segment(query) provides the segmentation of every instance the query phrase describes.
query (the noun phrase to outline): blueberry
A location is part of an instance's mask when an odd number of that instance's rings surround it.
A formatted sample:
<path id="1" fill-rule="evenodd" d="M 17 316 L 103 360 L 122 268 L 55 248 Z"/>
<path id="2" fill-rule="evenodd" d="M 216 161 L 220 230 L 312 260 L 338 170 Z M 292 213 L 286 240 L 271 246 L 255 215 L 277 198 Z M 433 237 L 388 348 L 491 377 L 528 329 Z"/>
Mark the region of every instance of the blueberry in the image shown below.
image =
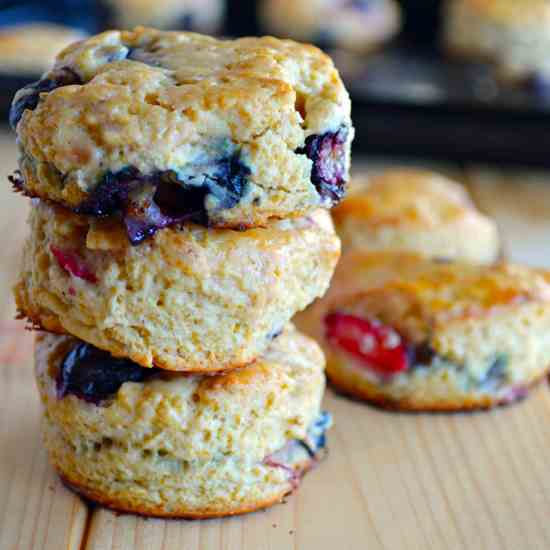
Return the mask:
<path id="1" fill-rule="evenodd" d="M 17 99 L 11 105 L 9 116 L 9 122 L 11 127 L 15 130 L 25 110 L 33 110 L 37 107 L 41 93 L 46 93 L 61 87 L 73 84 L 81 84 L 81 79 L 72 69 L 65 67 L 49 73 L 47 77 L 26 86 L 19 91 Z"/>
<path id="2" fill-rule="evenodd" d="M 496 357 L 484 377 L 480 382 L 480 385 L 484 387 L 490 386 L 491 387 L 499 387 L 506 383 L 508 366 L 508 357 L 503 354 Z"/>
<path id="3" fill-rule="evenodd" d="M 324 449 L 326 444 L 326 431 L 332 424 L 332 416 L 327 411 L 322 411 L 313 424 L 309 429 L 305 440 L 297 440 L 298 443 L 304 448 L 311 458 L 316 458 L 316 457 L 320 450 Z"/>
<path id="4" fill-rule="evenodd" d="M 221 158 L 214 162 L 207 172 L 189 176 L 184 180 L 179 179 L 175 171 L 160 171 L 146 176 L 132 166 L 116 173 L 109 172 L 87 200 L 76 209 L 76 213 L 100 217 L 110 216 L 118 212 L 122 215 L 130 242 L 135 246 L 155 234 L 158 230 L 172 225 L 190 221 L 207 226 L 209 219 L 206 203 L 207 199 L 216 199 L 216 209 L 230 209 L 238 203 L 246 191 L 250 169 L 243 164 L 237 152 L 231 156 Z"/>
<path id="5" fill-rule="evenodd" d="M 150 369 L 141 367 L 129 360 L 115 358 L 107 352 L 86 343 L 79 343 L 63 359 L 56 381 L 57 396 L 60 400 L 71 393 L 87 402 L 96 404 L 116 394 L 121 386 L 127 381 L 142 382 L 158 374 L 159 369 Z"/>
<path id="6" fill-rule="evenodd" d="M 432 362 L 436 355 L 436 353 L 427 341 L 422 343 L 417 345 L 412 345 L 408 347 L 409 365 L 413 368 L 416 366 L 429 366 Z"/>
<path id="7" fill-rule="evenodd" d="M 327 132 L 321 135 L 313 135 L 308 137 L 303 148 L 297 150 L 297 154 L 305 154 L 313 163 L 311 179 L 323 202 L 330 206 L 338 202 L 343 196 L 345 192 L 346 176 L 346 144 L 348 133 L 348 127 L 342 126 L 335 132 Z"/>
<path id="8" fill-rule="evenodd" d="M 155 57 L 155 53 L 145 49 L 136 47 L 128 50 L 127 54 L 127 58 L 130 60 L 137 61 L 153 67 L 160 67 L 161 65 L 160 61 Z"/>
<path id="9" fill-rule="evenodd" d="M 104 217 L 109 216 L 121 210 L 128 199 L 130 191 L 138 187 L 145 178 L 136 168 L 129 167 L 115 173 L 108 172 L 101 181 L 88 199 L 75 209 L 78 214 L 88 215 L 96 217 Z"/>

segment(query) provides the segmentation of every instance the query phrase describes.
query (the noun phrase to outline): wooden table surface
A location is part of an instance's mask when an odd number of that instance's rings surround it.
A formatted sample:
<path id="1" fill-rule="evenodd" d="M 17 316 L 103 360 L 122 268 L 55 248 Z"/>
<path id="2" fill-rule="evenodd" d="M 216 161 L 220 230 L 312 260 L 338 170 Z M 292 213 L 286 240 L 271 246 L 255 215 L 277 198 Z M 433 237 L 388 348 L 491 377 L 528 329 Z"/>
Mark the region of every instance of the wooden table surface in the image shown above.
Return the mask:
<path id="1" fill-rule="evenodd" d="M 262 550 L 266 549 L 325 550 L 366 549 L 370 550 L 463 549 L 550 549 L 550 421 L 550 391 L 544 382 L 525 403 L 487 413 L 459 415 L 412 415 L 381 412 L 327 392 L 326 406 L 335 416 L 335 426 L 329 434 L 329 458 L 306 478 L 300 491 L 272 509 L 239 518 L 203 521 L 148 520 L 90 507 L 62 486 L 49 466 L 40 442 L 40 409 L 32 375 L 32 334 L 23 330 L 23 324 L 13 320 L 14 308 L 10 293 L 25 232 L 26 201 L 9 192 L 8 184 L 0 185 L 0 299 L 3 306 L 0 323 L 0 550 L 84 549 L 91 550 Z M 498 219 L 512 259 L 550 267 L 550 174 L 453 166 L 435 166 L 466 180 L 481 208 Z M 0 132 L 0 177 L 2 181 L 15 166 L 15 149 L 12 136 Z M 355 164 L 377 171 L 390 163 L 371 160 Z"/>

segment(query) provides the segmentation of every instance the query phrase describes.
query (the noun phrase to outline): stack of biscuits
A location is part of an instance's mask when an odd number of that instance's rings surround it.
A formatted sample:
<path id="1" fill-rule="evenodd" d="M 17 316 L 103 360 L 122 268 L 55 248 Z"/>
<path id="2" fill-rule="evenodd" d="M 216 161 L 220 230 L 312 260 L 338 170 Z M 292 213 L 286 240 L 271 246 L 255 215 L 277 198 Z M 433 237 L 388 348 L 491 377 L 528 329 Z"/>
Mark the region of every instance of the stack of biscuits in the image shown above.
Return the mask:
<path id="1" fill-rule="evenodd" d="M 349 97 L 330 59 L 315 47 L 269 38 L 248 38 L 223 42 L 202 35 L 140 28 L 128 32 L 110 31 L 70 46 L 59 55 L 53 68 L 39 81 L 18 91 L 9 114 L 19 145 L 19 170 L 11 179 L 16 190 L 32 198 L 29 236 L 15 293 L 20 314 L 43 332 L 37 338 L 35 357 L 37 381 L 45 411 L 45 443 L 54 466 L 67 484 L 90 499 L 120 510 L 165 517 L 213 517 L 248 512 L 281 501 L 319 456 L 330 419 L 320 408 L 324 387 L 324 356 L 315 342 L 296 331 L 289 319 L 326 291 L 341 251 L 328 210 L 342 198 L 348 176 L 352 136 Z"/>
<path id="2" fill-rule="evenodd" d="M 295 319 L 297 327 L 320 342 L 327 358 L 327 375 L 334 387 L 347 394 L 385 408 L 420 411 L 458 411 L 489 408 L 514 402 L 526 396 L 531 387 L 548 375 L 550 364 L 550 274 L 542 270 L 508 263 L 503 258 L 496 223 L 477 210 L 464 187 L 445 176 L 419 169 L 393 169 L 377 176 L 353 180 L 348 196 L 333 212 L 335 227 L 342 241 L 343 255 L 328 294 Z"/>

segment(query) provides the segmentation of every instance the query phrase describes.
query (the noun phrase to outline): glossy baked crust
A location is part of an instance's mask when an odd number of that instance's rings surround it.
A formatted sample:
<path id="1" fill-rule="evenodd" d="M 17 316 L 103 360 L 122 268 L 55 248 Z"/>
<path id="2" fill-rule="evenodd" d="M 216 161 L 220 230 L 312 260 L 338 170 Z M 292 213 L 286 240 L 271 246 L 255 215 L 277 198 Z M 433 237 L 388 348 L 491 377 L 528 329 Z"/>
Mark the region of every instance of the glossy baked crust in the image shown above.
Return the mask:
<path id="1" fill-rule="evenodd" d="M 219 40 L 198 34 L 138 28 L 133 31 L 109 31 L 69 47 L 60 54 L 53 69 L 39 82 L 17 92 L 9 118 L 17 130 L 22 178 L 19 187 L 25 194 L 46 198 L 81 212 L 103 217 L 130 207 L 125 203 L 130 196 L 154 190 L 161 184 L 169 191 L 168 210 L 210 226 L 239 228 L 263 225 L 270 219 L 304 215 L 320 207 L 332 207 L 344 193 L 348 176 L 353 129 L 351 125 L 349 97 L 331 59 L 315 47 L 268 37 Z"/>

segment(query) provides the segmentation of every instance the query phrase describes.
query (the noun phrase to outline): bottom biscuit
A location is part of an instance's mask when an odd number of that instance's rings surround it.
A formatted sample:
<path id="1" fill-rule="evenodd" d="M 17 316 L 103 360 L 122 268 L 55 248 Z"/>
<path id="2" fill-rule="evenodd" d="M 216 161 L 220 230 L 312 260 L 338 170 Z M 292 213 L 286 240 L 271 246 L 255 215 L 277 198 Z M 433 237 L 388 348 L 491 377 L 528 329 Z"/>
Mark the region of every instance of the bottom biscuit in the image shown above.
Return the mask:
<path id="1" fill-rule="evenodd" d="M 236 515 L 272 506 L 298 487 L 302 477 L 322 456 L 330 416 L 319 411 L 324 388 L 324 357 L 315 343 L 289 327 L 273 341 L 269 350 L 251 366 L 220 376 L 193 376 L 142 368 L 126 360 L 114 359 L 108 354 L 71 337 L 50 335 L 39 337 L 36 350 L 36 375 L 45 411 L 44 440 L 52 463 L 66 484 L 88 499 L 120 511 L 160 517 L 203 518 Z"/>

